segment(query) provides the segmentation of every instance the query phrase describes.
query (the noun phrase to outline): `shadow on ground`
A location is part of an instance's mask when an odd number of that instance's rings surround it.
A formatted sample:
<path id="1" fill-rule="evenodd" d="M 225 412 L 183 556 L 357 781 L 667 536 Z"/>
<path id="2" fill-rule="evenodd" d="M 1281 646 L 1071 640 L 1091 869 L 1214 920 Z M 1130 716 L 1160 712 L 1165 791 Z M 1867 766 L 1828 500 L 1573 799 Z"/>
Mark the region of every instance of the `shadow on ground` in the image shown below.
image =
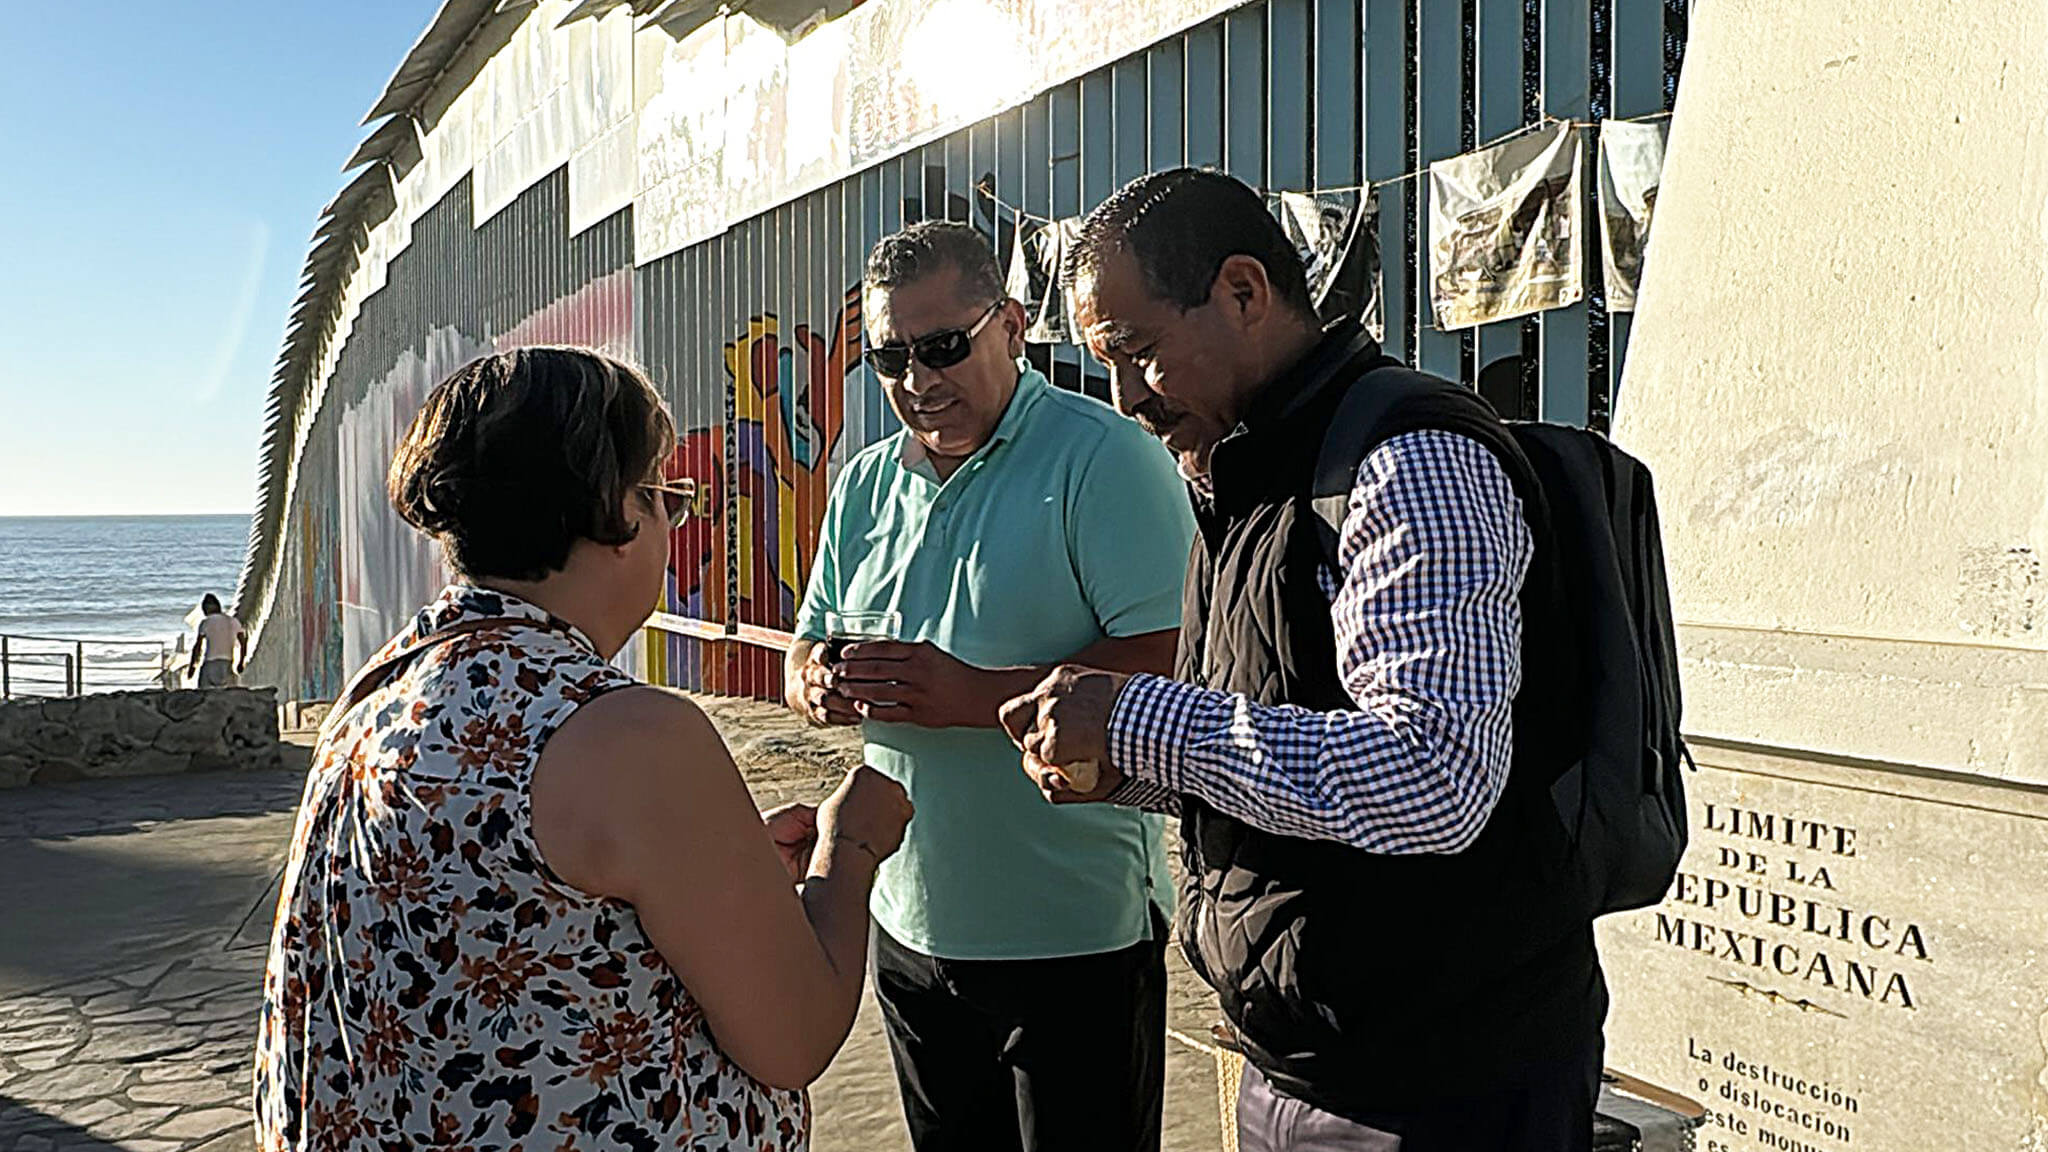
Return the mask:
<path id="1" fill-rule="evenodd" d="M 306 749 L 288 745 L 286 770 L 97 781 L 27 788 L 0 794 L 0 903 L 7 911 L 0 929 L 0 996 L 37 992 L 204 948 L 223 948 L 245 919 L 267 927 L 269 915 L 257 907 L 269 894 L 289 841 L 291 821 L 303 780 Z"/>
<path id="2" fill-rule="evenodd" d="M 48 1148 L 55 1152 L 125 1152 L 121 1144 L 100 1138 L 83 1128 L 0 1096 L 0 1148 L 13 1149 L 25 1147 Z"/>

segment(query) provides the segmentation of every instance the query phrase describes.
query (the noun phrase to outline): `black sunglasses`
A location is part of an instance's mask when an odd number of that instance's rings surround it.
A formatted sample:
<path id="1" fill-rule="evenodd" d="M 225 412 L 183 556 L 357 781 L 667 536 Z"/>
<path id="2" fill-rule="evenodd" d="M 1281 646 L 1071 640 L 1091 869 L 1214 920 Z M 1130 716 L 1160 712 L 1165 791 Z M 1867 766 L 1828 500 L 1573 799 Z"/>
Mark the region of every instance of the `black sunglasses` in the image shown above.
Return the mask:
<path id="1" fill-rule="evenodd" d="M 898 380 L 908 374 L 911 357 L 931 369 L 944 369 L 964 361 L 971 352 L 973 340 L 986 325 L 1005 301 L 999 299 L 991 303 L 971 327 L 942 330 L 926 335 L 908 344 L 894 344 L 868 348 L 862 354 L 865 362 L 881 377 Z"/>

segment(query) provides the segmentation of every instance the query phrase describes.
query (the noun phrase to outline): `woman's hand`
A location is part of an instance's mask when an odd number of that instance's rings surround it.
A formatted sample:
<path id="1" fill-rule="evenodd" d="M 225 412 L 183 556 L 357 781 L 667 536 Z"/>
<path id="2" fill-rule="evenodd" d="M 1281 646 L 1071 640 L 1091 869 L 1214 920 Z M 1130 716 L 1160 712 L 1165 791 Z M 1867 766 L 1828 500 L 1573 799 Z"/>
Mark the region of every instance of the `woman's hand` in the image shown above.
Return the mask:
<path id="1" fill-rule="evenodd" d="M 773 809 L 763 814 L 763 823 L 793 883 L 801 881 L 806 873 L 817 841 L 817 808 L 808 804 L 793 802 Z"/>
<path id="2" fill-rule="evenodd" d="M 835 842 L 846 841 L 866 852 L 877 866 L 900 848 L 907 825 L 913 814 L 913 806 L 901 784 L 865 764 L 850 771 L 817 813 L 817 840 L 819 851 L 830 852 Z"/>

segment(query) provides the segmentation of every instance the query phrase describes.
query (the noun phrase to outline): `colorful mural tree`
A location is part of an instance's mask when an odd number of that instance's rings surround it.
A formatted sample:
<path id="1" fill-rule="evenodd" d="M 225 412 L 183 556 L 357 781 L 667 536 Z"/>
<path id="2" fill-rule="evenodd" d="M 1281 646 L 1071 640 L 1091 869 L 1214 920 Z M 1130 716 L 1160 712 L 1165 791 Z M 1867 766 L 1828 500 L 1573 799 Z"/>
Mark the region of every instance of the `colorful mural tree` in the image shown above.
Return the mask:
<path id="1" fill-rule="evenodd" d="M 848 289 L 829 338 L 807 325 L 797 324 L 788 344 L 781 342 L 779 318 L 770 312 L 749 319 L 744 336 L 725 346 L 725 364 L 734 391 L 742 470 L 740 523 L 743 533 L 752 525 L 759 537 L 741 537 L 742 620 L 780 629 L 793 623 L 802 581 L 808 573 L 829 485 L 828 462 L 844 425 L 843 379 L 858 361 L 860 346 L 860 300 L 858 287 Z"/>

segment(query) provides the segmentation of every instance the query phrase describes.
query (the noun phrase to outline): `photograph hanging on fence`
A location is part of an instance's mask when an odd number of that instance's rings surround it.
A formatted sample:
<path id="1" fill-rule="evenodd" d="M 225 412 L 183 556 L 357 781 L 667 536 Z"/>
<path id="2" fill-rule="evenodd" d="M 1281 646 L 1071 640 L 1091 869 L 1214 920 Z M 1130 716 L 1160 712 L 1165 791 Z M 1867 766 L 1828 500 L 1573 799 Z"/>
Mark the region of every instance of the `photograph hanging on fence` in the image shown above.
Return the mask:
<path id="1" fill-rule="evenodd" d="M 1081 219 L 1076 216 L 1053 222 L 1036 221 L 1020 216 L 1014 239 L 1006 285 L 1007 294 L 1023 303 L 1030 323 L 1024 338 L 1031 343 L 1079 343 L 1079 335 L 1061 278 L 1062 268 L 1080 234 Z"/>
<path id="2" fill-rule="evenodd" d="M 1604 283 L 1609 312 L 1635 311 L 1645 253 L 1658 190 L 1669 121 L 1641 122 L 1605 121 L 1601 123 L 1599 181 Z"/>
<path id="3" fill-rule="evenodd" d="M 1378 203 L 1376 193 L 1369 189 L 1350 193 L 1319 193 L 1283 192 L 1269 196 L 1269 204 L 1303 259 L 1311 296 L 1325 325 L 1346 318 L 1360 321 L 1375 339 L 1384 339 L 1384 318 L 1381 291 L 1381 267 L 1378 240 Z"/>
<path id="4" fill-rule="evenodd" d="M 1577 126 L 1562 122 L 1475 152 L 1430 165 L 1430 208 L 1431 296 L 1440 329 L 1461 329 L 1567 306 L 1584 298 L 1581 201 L 1583 162 Z"/>

